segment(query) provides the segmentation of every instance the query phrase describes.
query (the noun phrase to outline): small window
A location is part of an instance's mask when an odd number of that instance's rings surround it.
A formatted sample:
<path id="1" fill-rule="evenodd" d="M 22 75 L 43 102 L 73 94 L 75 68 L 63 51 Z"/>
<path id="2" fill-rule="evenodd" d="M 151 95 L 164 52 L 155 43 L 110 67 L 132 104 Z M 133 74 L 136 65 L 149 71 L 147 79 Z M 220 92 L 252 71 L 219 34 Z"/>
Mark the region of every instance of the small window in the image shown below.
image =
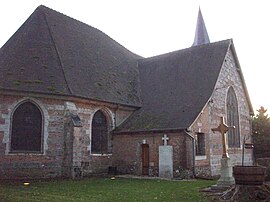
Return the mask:
<path id="1" fill-rule="evenodd" d="M 230 87 L 227 94 L 227 122 L 228 126 L 235 126 L 235 129 L 233 130 L 229 130 L 228 133 L 228 146 L 232 148 L 239 148 L 240 146 L 240 139 L 239 124 L 238 105 L 236 95 L 232 87 Z"/>
<path id="2" fill-rule="evenodd" d="M 11 144 L 10 143 L 11 152 L 41 152 L 42 150 L 42 115 L 39 109 L 36 105 L 31 102 L 25 102 L 18 106 L 14 112 L 12 117 Z"/>
<path id="3" fill-rule="evenodd" d="M 198 133 L 195 135 L 196 147 L 196 155 L 199 156 L 204 156 L 205 154 L 205 134 L 203 133 Z"/>
<path id="4" fill-rule="evenodd" d="M 103 112 L 99 110 L 94 115 L 92 122 L 92 128 L 91 147 L 91 153 L 96 154 L 105 154 L 109 153 L 109 130 L 108 123 L 106 117 Z"/>

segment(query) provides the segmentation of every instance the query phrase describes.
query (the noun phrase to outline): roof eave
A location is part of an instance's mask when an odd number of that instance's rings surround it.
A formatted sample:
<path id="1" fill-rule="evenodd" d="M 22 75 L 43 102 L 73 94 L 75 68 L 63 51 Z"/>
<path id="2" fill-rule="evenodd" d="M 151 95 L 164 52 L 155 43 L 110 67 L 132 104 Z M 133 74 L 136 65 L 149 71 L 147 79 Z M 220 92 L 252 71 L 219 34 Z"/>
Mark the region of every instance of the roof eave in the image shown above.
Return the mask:
<path id="1" fill-rule="evenodd" d="M 71 98 L 75 98 L 89 100 L 96 102 L 108 103 L 117 105 L 125 107 L 130 107 L 139 109 L 143 106 L 141 104 L 137 105 L 128 104 L 117 102 L 108 101 L 104 100 L 100 100 L 83 96 L 74 95 L 70 94 L 64 94 L 50 93 L 31 91 L 19 90 L 3 88 L 0 87 L 0 95 L 1 93 L 9 95 L 16 94 L 34 94 L 38 96 L 36 97 L 42 97 L 47 95 L 51 96 L 56 99 L 63 99 L 68 100 Z"/>
<path id="2" fill-rule="evenodd" d="M 125 134 L 144 134 L 149 133 L 147 134 L 152 133 L 170 133 L 181 132 L 189 129 L 185 128 L 167 128 L 165 129 L 148 129 L 142 130 L 126 131 L 128 130 L 120 131 L 112 131 L 112 133 L 116 135 Z"/>

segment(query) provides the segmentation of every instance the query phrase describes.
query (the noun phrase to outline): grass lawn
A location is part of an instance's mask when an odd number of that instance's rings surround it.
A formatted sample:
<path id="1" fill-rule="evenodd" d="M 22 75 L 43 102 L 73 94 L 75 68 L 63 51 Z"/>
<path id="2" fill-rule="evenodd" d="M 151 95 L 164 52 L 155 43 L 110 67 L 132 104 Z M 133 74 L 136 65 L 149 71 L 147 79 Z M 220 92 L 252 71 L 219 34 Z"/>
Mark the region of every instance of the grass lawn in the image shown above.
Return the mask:
<path id="1" fill-rule="evenodd" d="M 34 182 L 30 182 L 30 185 L 26 186 L 21 182 L 5 183 L 0 183 L 0 201 L 9 201 L 13 202 L 20 201 L 34 201 L 32 202 L 41 201 L 56 201 L 60 202 L 62 201 L 66 202 L 73 201 L 121 201 L 125 202 L 130 201 L 181 201 L 185 202 L 188 201 L 209 201 L 198 191 L 202 188 L 215 184 L 215 181 L 200 180 L 188 181 L 172 181 L 153 179 L 149 180 L 141 179 L 128 179 L 116 178 L 114 181 L 109 178 L 88 178 L 90 179 L 76 180 L 66 180 Z"/>

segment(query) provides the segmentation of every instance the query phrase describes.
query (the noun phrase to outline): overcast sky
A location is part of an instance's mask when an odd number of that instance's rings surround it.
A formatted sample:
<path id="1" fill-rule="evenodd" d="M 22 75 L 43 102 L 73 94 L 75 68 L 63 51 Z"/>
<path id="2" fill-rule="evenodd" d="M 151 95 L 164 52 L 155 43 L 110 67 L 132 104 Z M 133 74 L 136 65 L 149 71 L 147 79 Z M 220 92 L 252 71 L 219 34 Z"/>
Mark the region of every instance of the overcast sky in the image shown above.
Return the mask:
<path id="1" fill-rule="evenodd" d="M 144 57 L 152 56 L 190 47 L 193 42 L 199 5 L 200 5 L 211 43 L 212 42 L 233 38 L 234 43 L 247 86 L 254 110 L 257 110 L 261 105 L 270 110 L 270 79 L 269 75 L 270 63 L 270 31 L 269 27 L 270 23 L 270 0 L 176 0 L 78 0 L 74 1 L 62 0 L 2 0 L 0 11 L 0 24 L 1 28 L 0 39 L 0 47 L 6 42 L 39 5 L 44 5 L 99 29 L 133 52 Z"/>

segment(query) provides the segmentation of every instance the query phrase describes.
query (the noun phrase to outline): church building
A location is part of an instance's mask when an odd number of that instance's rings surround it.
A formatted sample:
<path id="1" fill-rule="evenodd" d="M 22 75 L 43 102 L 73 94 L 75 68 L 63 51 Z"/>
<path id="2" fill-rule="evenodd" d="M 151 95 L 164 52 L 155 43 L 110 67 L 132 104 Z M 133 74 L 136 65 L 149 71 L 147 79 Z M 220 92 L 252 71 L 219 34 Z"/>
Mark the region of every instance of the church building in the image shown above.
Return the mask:
<path id="1" fill-rule="evenodd" d="M 25 22 L 3 46 L 0 50 L 0 179 L 45 178 L 67 177 L 72 178 L 106 174 L 110 172 L 135 175 L 161 176 L 162 165 L 166 159 L 162 160 L 160 149 L 164 146 L 171 148 L 168 152 L 169 166 L 171 170 L 170 177 L 181 178 L 200 176 L 216 176 L 220 174 L 220 161 L 222 153 L 222 137 L 220 133 L 211 131 L 220 124 L 220 117 L 224 117 L 227 125 L 236 127 L 228 132 L 226 136 L 229 155 L 234 165 L 241 164 L 243 138 L 251 140 L 251 118 L 253 111 L 248 93 L 232 39 L 211 43 L 200 10 L 198 16 L 195 37 L 192 47 L 152 57 L 145 58 L 133 53 L 99 30 L 44 6 L 39 6 Z M 245 163 L 251 164 L 253 160 L 252 151 L 245 151 Z"/>

